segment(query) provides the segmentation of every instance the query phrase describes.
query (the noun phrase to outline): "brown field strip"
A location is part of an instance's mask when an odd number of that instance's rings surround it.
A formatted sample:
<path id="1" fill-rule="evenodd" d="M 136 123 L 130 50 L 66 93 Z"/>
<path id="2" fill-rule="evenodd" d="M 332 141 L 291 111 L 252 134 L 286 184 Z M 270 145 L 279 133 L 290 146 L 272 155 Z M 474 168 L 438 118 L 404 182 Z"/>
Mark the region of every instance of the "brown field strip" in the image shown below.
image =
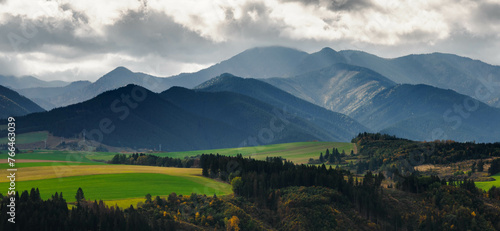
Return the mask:
<path id="1" fill-rule="evenodd" d="M 20 168 L 16 173 L 16 181 L 24 181 L 37 180 L 75 176 L 92 175 L 109 174 L 132 173 L 152 173 L 165 174 L 175 176 L 189 177 L 195 180 L 198 178 L 202 178 L 201 173 L 201 168 L 184 168 L 162 167 L 147 166 L 125 165 L 64 165 L 62 166 L 48 166 L 24 168 Z M 9 178 L 0 178 L 0 182 L 7 182 Z"/>

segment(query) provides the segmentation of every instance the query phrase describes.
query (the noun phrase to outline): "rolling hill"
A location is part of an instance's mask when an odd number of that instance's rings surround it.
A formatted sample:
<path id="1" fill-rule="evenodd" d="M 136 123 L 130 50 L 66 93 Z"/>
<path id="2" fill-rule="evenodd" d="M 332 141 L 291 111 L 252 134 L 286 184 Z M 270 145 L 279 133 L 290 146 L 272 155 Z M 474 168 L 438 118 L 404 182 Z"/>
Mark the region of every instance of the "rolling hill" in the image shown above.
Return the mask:
<path id="1" fill-rule="evenodd" d="M 10 116 L 21 116 L 32 113 L 37 112 L 41 112 L 45 110 L 27 98 L 14 91 L 10 89 L 0 85 L 0 118 L 6 118 Z"/>
<path id="2" fill-rule="evenodd" d="M 337 136 L 337 140 L 343 140 L 347 141 L 361 132 L 370 131 L 367 128 L 345 115 L 328 110 L 299 98 L 260 80 L 254 79 L 246 79 L 234 76 L 230 74 L 223 74 L 204 83 L 195 88 L 200 91 L 217 92 L 229 91 L 249 96 L 272 105 L 278 108 L 286 108 L 287 111 L 306 119 L 317 126 L 323 128 L 333 136 Z"/>

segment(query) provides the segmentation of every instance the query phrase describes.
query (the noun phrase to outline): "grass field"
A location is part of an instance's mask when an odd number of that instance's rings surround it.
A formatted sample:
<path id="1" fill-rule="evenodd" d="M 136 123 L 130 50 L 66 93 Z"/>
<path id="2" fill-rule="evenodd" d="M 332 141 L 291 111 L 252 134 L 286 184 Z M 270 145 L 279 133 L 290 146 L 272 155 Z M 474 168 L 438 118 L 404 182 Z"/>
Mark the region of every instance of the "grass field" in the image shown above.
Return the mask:
<path id="1" fill-rule="evenodd" d="M 68 202 L 76 201 L 74 197 L 79 186 L 83 189 L 86 199 L 95 200 L 112 200 L 143 197 L 148 193 L 155 196 L 158 195 L 166 196 L 173 192 L 178 194 L 189 195 L 193 192 L 210 195 L 216 194 L 221 195 L 231 193 L 230 184 L 215 183 L 211 180 L 206 178 L 203 180 L 196 180 L 190 176 L 177 176 L 155 173 L 128 173 L 126 174 L 113 174 L 93 175 L 77 176 L 39 180 L 17 182 L 16 188 L 20 191 L 27 190 L 29 191 L 32 187 L 39 188 L 42 198 L 47 199 L 56 192 L 62 192 Z M 0 187 L 8 188 L 7 183 L 1 183 Z"/>
<path id="2" fill-rule="evenodd" d="M 117 153 L 96 153 L 92 152 L 72 151 L 45 150 L 36 150 L 30 153 L 21 153 L 16 155 L 16 159 L 21 159 L 44 160 L 67 161 L 75 162 L 79 162 L 96 163 L 91 157 L 97 157 L 101 155 L 104 156 L 113 156 Z M 3 153 L 0 157 L 1 159 L 3 155 L 6 159 L 8 154 Z"/>
<path id="3" fill-rule="evenodd" d="M 319 158 L 320 151 L 324 154 L 327 148 L 331 150 L 334 147 L 340 150 L 340 153 L 343 149 L 348 155 L 353 149 L 353 143 L 327 142 L 298 142 L 296 143 L 292 143 L 268 145 L 252 147 L 231 148 L 223 149 L 202 150 L 178 152 L 156 153 L 152 153 L 155 155 L 164 157 L 166 156 L 176 158 L 183 158 L 187 156 L 194 156 L 202 154 L 218 153 L 222 155 L 233 156 L 240 154 L 244 156 L 250 156 L 256 159 L 264 159 L 267 157 L 275 157 L 280 156 L 295 163 L 301 164 L 302 163 L 307 163 L 309 158 Z M 97 153 L 86 156 L 90 159 L 101 160 L 108 161 L 116 154 Z"/>
<path id="4" fill-rule="evenodd" d="M 490 176 L 496 180 L 494 181 L 489 181 L 479 182 L 475 182 L 476 186 L 484 190 L 489 190 L 492 186 L 499 187 L 500 187 L 500 173 L 498 174 L 492 176 Z"/>
<path id="5" fill-rule="evenodd" d="M 18 168 L 34 167 L 51 166 L 55 167 L 57 166 L 76 165 L 101 165 L 105 163 L 94 162 L 96 163 L 91 163 L 67 162 L 31 162 L 29 163 L 16 163 L 15 167 Z M 6 164 L 0 164 L 0 169 L 6 169 L 11 168 Z"/>
<path id="6" fill-rule="evenodd" d="M 33 132 L 16 135 L 16 144 L 22 144 L 33 143 L 46 140 L 48 136 L 48 134 L 46 131 L 43 131 L 39 132 Z M 6 143 L 8 142 L 8 138 L 6 137 L 2 137 L 4 138 L 0 138 L 0 143 Z"/>
<path id="7" fill-rule="evenodd" d="M 116 153 L 43 150 L 36 150 L 31 152 L 21 153 L 15 156 L 17 160 L 31 161 L 24 163 L 17 163 L 16 182 L 16 189 L 20 192 L 24 190 L 29 190 L 33 187 L 38 187 L 42 197 L 46 199 L 56 192 L 62 192 L 68 202 L 73 202 L 77 187 L 82 187 L 86 198 L 92 200 L 103 200 L 111 206 L 116 204 L 121 207 L 136 206 L 138 202 L 143 202 L 146 194 L 165 197 L 174 192 L 178 194 L 189 195 L 194 192 L 201 194 L 211 195 L 215 194 L 220 195 L 233 193 L 230 185 L 207 178 L 201 176 L 201 168 L 177 168 L 130 165 L 111 165 L 102 163 L 102 161 L 110 160 Z M 349 143 L 325 142 L 301 142 L 297 143 L 280 144 L 252 147 L 161 153 L 154 153 L 154 155 L 181 158 L 188 156 L 194 156 L 205 153 L 216 153 L 232 156 L 239 154 L 257 159 L 280 156 L 295 163 L 307 163 L 309 158 L 318 158 L 320 151 L 324 153 L 326 149 L 338 148 L 348 153 L 353 149 L 353 144 Z M 42 138 L 42 134 L 28 134 L 32 137 L 26 136 L 25 141 L 32 141 Z M 8 178 L 0 178 L 0 187 L 8 188 Z M 7 163 L 0 163 L 0 170 L 6 174 Z M 0 158 L 7 159 L 7 155 L 3 153 Z"/>

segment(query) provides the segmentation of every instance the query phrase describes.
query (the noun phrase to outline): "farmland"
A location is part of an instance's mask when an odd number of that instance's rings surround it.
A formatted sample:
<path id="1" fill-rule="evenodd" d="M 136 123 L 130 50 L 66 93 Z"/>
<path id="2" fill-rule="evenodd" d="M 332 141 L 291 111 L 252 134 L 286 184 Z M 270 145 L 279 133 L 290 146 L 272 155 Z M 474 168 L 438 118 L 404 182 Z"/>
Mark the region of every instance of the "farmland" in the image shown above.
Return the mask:
<path id="1" fill-rule="evenodd" d="M 354 144 L 350 143 L 330 142 L 298 142 L 294 143 L 277 144 L 251 147 L 230 148 L 224 149 L 201 150 L 180 152 L 165 152 L 153 153 L 154 155 L 163 157 L 182 158 L 189 156 L 194 156 L 204 154 L 219 154 L 229 156 L 234 156 L 238 154 L 260 160 L 263 160 L 267 157 L 276 157 L 280 156 L 297 164 L 303 164 L 307 163 L 309 158 L 318 158 L 320 153 L 324 152 L 328 149 L 336 148 L 340 151 L 344 150 L 347 154 L 354 148 Z M 91 154 L 86 157 L 90 159 L 107 161 L 112 159 L 115 154 L 95 153 L 96 154 Z"/>
<path id="2" fill-rule="evenodd" d="M 47 199 L 56 192 L 62 192 L 69 204 L 75 200 L 74 196 L 78 187 L 82 187 L 86 198 L 92 200 L 103 200 L 110 205 L 118 205 L 124 207 L 134 205 L 143 200 L 145 194 L 149 193 L 154 196 L 166 196 L 173 192 L 178 194 L 189 195 L 194 192 L 201 194 L 214 195 L 212 194 L 223 195 L 232 193 L 231 185 L 206 178 L 201 176 L 201 169 L 195 168 L 179 168 L 146 166 L 114 165 L 105 164 L 104 161 L 109 160 L 118 153 L 108 152 L 93 152 L 50 150 L 36 150 L 32 151 L 25 151 L 16 155 L 18 172 L 16 177 L 17 183 L 16 187 L 18 191 L 29 190 L 33 187 L 39 188 L 42 198 Z M 194 156 L 205 153 L 215 153 L 232 156 L 239 154 L 257 159 L 264 159 L 268 157 L 281 156 L 296 163 L 307 163 L 309 158 L 318 158 L 320 152 L 324 153 L 327 148 L 331 150 L 334 147 L 347 153 L 353 150 L 353 144 L 349 143 L 323 142 L 301 142 L 297 143 L 278 144 L 254 147 L 250 147 L 163 153 L 154 153 L 154 155 L 181 158 L 188 156 Z M 26 142 L 40 140 L 45 133 L 30 133 L 23 135 Z M 0 180 L 0 187 L 7 187 L 7 178 Z M 0 162 L 0 169 L 7 169 L 8 165 Z M 5 152 L 2 156 L 6 159 Z"/>
<path id="3" fill-rule="evenodd" d="M 488 190 L 492 187 L 494 186 L 496 187 L 500 187 L 500 173 L 498 174 L 492 176 L 490 176 L 496 180 L 492 181 L 476 182 L 475 181 L 476 186 L 484 190 Z"/>
<path id="4" fill-rule="evenodd" d="M 38 142 L 46 140 L 48 136 L 48 132 L 44 131 L 39 131 L 41 132 L 32 132 L 28 133 L 20 134 L 16 136 L 16 144 L 25 144 Z M 0 138 L 0 143 L 7 143 L 8 141 L 7 137 L 4 137 Z M 0 129 L 1 131 L 1 126 Z"/>
<path id="5" fill-rule="evenodd" d="M 231 192 L 229 185 L 215 182 L 209 179 L 196 179 L 188 175 L 184 176 L 153 173 L 128 173 L 124 174 L 112 174 L 90 175 L 76 176 L 38 180 L 26 181 L 22 181 L 18 182 L 17 187 L 20 191 L 32 189 L 32 187 L 39 188 L 42 198 L 47 199 L 56 192 L 62 192 L 68 202 L 75 202 L 74 196 L 79 186 L 84 190 L 86 199 L 95 200 L 111 200 L 144 197 L 145 194 L 159 195 L 166 196 L 173 192 L 180 194 L 188 195 L 194 192 L 196 193 L 213 195 L 214 193 L 220 195 L 227 194 Z M 7 188 L 7 183 L 2 183 L 0 186 Z"/>

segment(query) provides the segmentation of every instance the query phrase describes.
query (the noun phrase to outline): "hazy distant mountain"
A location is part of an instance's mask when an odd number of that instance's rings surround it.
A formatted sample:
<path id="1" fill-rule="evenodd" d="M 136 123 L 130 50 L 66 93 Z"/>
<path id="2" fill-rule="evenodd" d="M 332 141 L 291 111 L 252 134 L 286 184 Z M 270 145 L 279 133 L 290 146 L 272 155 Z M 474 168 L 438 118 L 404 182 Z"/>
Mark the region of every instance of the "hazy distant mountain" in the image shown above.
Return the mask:
<path id="1" fill-rule="evenodd" d="M 69 93 L 59 95 L 57 100 L 47 98 L 39 96 L 29 97 L 47 108 L 72 104 L 93 98 L 102 92 L 130 84 L 137 84 L 155 92 L 161 92 L 173 86 L 192 88 L 212 78 L 224 73 L 228 73 L 247 78 L 291 77 L 305 74 L 325 68 L 335 64 L 348 64 L 365 67 L 381 74 L 396 83 L 425 84 L 445 89 L 452 89 L 462 94 L 468 95 L 494 106 L 499 106 L 500 101 L 500 67 L 453 55 L 443 54 L 412 55 L 394 59 L 385 59 L 360 51 L 342 51 L 338 52 L 330 48 L 324 48 L 317 52 L 309 54 L 292 48 L 274 46 L 272 47 L 260 47 L 247 50 L 237 55 L 210 67 L 194 73 L 185 73 L 167 78 L 162 78 L 140 73 L 135 73 L 123 67 L 119 67 L 105 75 L 95 82 L 79 90 L 74 90 Z M 328 100 L 307 98 L 307 94 L 301 96 L 294 94 L 311 102 Z M 317 104 L 322 105 L 327 102 Z"/>
<path id="2" fill-rule="evenodd" d="M 85 101 L 91 99 L 100 94 L 106 91 L 111 90 L 131 84 L 135 84 L 156 92 L 160 92 L 169 87 L 164 82 L 164 78 L 156 77 L 142 73 L 133 72 L 124 67 L 119 67 L 99 78 L 95 83 L 83 82 L 76 82 L 66 87 L 54 91 L 53 94 L 46 95 L 42 92 L 38 91 L 39 94 L 33 93 L 32 97 L 37 100 L 41 99 L 53 105 L 53 107 L 58 107 L 65 106 Z"/>
<path id="3" fill-rule="evenodd" d="M 228 74 L 224 74 L 202 84 L 195 88 L 202 91 L 217 92 L 227 91 L 234 92 L 246 95 L 267 103 L 279 108 L 285 108 L 289 112 L 306 119 L 317 126 L 324 129 L 338 140 L 348 141 L 360 132 L 369 131 L 367 128 L 345 115 L 331 111 L 294 96 L 284 91 L 269 84 L 256 79 L 245 79 Z"/>
<path id="4" fill-rule="evenodd" d="M 344 63 L 367 68 L 379 73 L 396 83 L 425 84 L 445 89 L 451 89 L 463 94 L 479 99 L 490 105 L 500 107 L 500 67 L 487 64 L 480 61 L 454 55 L 438 53 L 406 56 L 394 59 L 386 59 L 365 52 L 348 50 L 338 52 L 330 48 L 326 48 L 311 54 L 284 47 L 260 47 L 247 50 L 225 61 L 195 73 L 183 74 L 166 79 L 166 83 L 170 86 L 181 86 L 191 88 L 223 73 L 231 73 L 237 76 L 254 78 L 287 77 L 299 75 L 324 68 L 336 63 Z"/>
<path id="5" fill-rule="evenodd" d="M 75 92 L 77 92 L 83 88 L 91 84 L 91 82 L 87 81 L 75 81 L 66 86 L 62 87 L 43 87 L 31 88 L 19 89 L 18 92 L 24 95 L 32 100 L 47 110 L 53 109 L 53 108 L 64 105 L 75 96 Z"/>
<path id="6" fill-rule="evenodd" d="M 36 112 L 40 112 L 45 111 L 41 107 L 27 98 L 10 89 L 0 85 L 0 118 L 6 118 L 10 116 L 20 116 Z"/>
<path id="7" fill-rule="evenodd" d="M 341 51 L 340 53 L 344 55 L 347 63 L 369 68 L 381 74 L 398 83 L 425 84 L 445 89 L 451 89 L 461 93 L 483 101 L 491 106 L 500 107 L 500 66 L 495 66 L 476 60 L 451 54 L 434 53 L 432 54 L 410 55 L 393 59 L 385 59 L 360 51 Z"/>
<path id="8" fill-rule="evenodd" d="M 298 97 L 336 112 L 340 112 L 349 116 L 353 111 L 367 103 L 373 97 L 383 90 L 395 85 L 395 83 L 381 75 L 369 69 L 345 64 L 335 64 L 326 68 L 289 78 L 272 78 L 262 80 L 273 85 Z"/>
<path id="9" fill-rule="evenodd" d="M 180 86 L 190 88 L 192 88 L 212 78 L 220 75 L 224 73 L 229 73 L 242 77 L 261 78 L 294 76 L 296 73 L 297 67 L 302 59 L 309 55 L 305 52 L 290 48 L 275 46 L 269 47 L 259 47 L 246 50 L 229 59 L 207 68 L 194 73 L 186 73 L 168 78 L 166 81 L 170 86 Z"/>
<path id="10" fill-rule="evenodd" d="M 12 89 L 32 88 L 39 87 L 60 87 L 65 86 L 69 84 L 68 82 L 60 81 L 44 81 L 31 76 L 13 77 L 15 76 L 6 76 L 0 75 L 0 85 L 8 87 Z"/>

